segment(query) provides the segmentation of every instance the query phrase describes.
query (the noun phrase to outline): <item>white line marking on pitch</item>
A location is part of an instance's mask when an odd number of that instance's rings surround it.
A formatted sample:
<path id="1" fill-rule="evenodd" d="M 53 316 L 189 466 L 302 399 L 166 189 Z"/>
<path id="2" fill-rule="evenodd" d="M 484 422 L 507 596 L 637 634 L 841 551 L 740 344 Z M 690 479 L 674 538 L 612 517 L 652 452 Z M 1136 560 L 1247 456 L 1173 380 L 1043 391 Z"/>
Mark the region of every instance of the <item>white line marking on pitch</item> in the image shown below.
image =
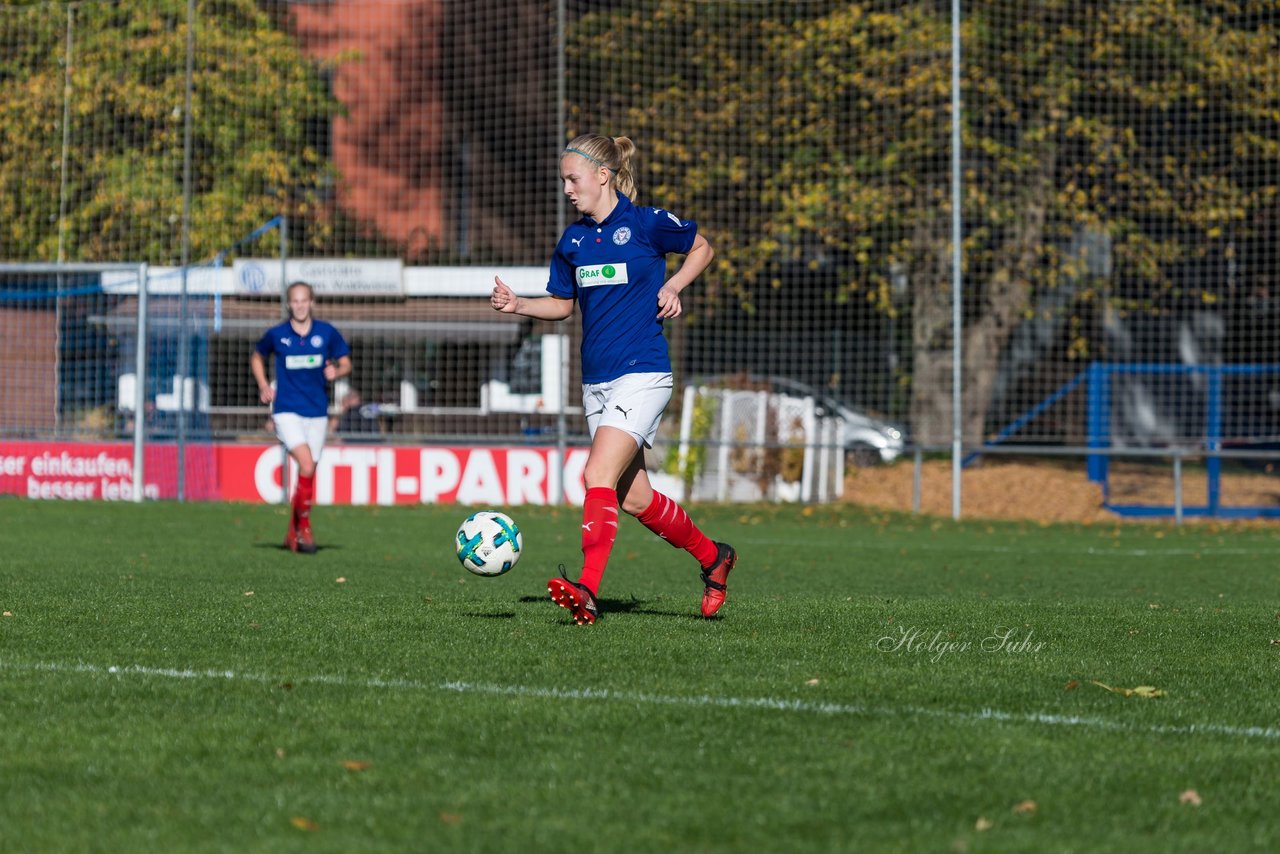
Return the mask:
<path id="1" fill-rule="evenodd" d="M 0 660 L 0 669 L 62 673 L 83 673 L 111 676 L 141 676 L 188 680 L 215 680 L 276 684 L 316 684 L 352 688 L 433 691 L 524 697 L 559 700 L 619 702 L 640 705 L 670 705 L 707 708 L 756 709 L 838 716 L 869 717 L 919 716 L 959 722 L 994 722 L 1083 728 L 1157 735 L 1215 735 L 1251 739 L 1280 739 L 1280 728 L 1253 726 L 1239 726 L 1211 723 L 1138 725 L 1100 718 L 1042 713 L 1016 713 L 987 708 L 975 711 L 964 711 L 911 706 L 883 707 L 774 698 L 742 698 L 707 695 L 678 696 L 603 689 L 568 689 L 494 685 L 454 681 L 431 684 L 412 680 L 366 678 L 352 679 L 336 675 L 316 675 L 290 678 L 224 670 L 202 670 L 145 667 L 140 665 L 102 666 L 83 663 L 17 662 Z"/>
<path id="2" fill-rule="evenodd" d="M 920 552 L 952 552 L 974 554 L 1024 554 L 1035 555 L 1101 557 L 1107 558 L 1122 557 L 1143 557 L 1158 558 L 1199 556 L 1203 557 L 1244 556 L 1274 557 L 1278 553 L 1276 548 L 1252 548 L 1208 546 L 1202 548 L 1177 548 L 1161 549 L 1102 547 L 1089 546 L 1079 550 L 1035 549 L 1029 547 L 997 545 L 949 546 L 922 542 L 885 541 L 869 540 L 858 544 L 859 551 Z M 754 537 L 747 537 L 736 540 L 747 545 L 763 545 L 794 546 L 794 540 Z"/>

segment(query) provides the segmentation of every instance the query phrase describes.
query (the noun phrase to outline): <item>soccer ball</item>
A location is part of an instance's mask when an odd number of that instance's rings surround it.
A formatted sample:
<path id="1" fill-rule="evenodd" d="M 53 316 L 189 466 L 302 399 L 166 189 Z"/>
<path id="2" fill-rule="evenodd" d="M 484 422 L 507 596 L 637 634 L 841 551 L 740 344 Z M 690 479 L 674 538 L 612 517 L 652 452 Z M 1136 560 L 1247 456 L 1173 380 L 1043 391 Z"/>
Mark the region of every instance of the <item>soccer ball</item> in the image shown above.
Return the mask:
<path id="1" fill-rule="evenodd" d="M 504 574 L 514 567 L 522 554 L 522 535 L 516 523 L 508 516 L 500 512 L 487 510 L 474 513 L 463 521 L 456 534 L 456 548 L 458 559 L 467 570 L 481 576 L 492 577 Z"/>

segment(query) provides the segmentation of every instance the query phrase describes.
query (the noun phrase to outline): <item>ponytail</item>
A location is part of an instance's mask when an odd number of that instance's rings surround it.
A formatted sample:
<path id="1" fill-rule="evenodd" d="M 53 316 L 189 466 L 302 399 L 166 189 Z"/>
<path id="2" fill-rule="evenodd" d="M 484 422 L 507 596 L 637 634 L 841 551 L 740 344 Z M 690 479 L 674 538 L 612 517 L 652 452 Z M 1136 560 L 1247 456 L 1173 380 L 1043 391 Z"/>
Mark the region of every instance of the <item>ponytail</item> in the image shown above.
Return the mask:
<path id="1" fill-rule="evenodd" d="M 611 175 L 615 189 L 633 200 L 636 189 L 632 160 L 637 148 L 629 137 L 612 138 L 598 134 L 585 134 L 577 137 L 569 143 L 564 152 L 578 155 L 600 167 L 608 169 Z"/>

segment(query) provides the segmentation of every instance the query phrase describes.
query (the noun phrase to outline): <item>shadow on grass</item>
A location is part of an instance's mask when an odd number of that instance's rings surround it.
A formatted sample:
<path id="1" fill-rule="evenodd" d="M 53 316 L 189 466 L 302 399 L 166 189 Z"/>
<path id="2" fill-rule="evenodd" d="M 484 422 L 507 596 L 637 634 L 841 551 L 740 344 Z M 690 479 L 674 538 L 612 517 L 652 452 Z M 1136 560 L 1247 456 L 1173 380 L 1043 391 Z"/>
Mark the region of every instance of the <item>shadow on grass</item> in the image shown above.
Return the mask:
<path id="1" fill-rule="evenodd" d="M 639 615 L 708 621 L 696 609 L 696 602 L 690 611 L 670 611 L 648 606 L 649 600 L 642 600 L 633 596 L 627 599 L 596 598 L 603 619 L 611 615 L 629 613 Z M 547 597 L 524 596 L 517 599 L 520 604 L 536 603 L 540 606 L 552 604 Z M 717 616 L 709 619 L 714 622 L 722 618 Z"/>
<path id="2" fill-rule="evenodd" d="M 696 602 L 693 606 L 689 611 L 671 611 L 651 609 L 640 609 L 636 611 L 636 614 L 658 616 L 679 619 L 693 620 L 699 622 L 719 622 L 724 618 L 717 614 L 711 617 L 703 617 L 697 609 Z"/>
<path id="3" fill-rule="evenodd" d="M 278 551 L 284 553 L 290 553 L 290 550 L 282 543 L 264 542 L 254 544 L 254 548 Z M 317 553 L 327 551 L 338 551 L 344 548 L 340 545 L 333 545 L 317 544 Z M 303 553 L 298 553 L 300 557 L 309 557 L 310 555 Z"/>

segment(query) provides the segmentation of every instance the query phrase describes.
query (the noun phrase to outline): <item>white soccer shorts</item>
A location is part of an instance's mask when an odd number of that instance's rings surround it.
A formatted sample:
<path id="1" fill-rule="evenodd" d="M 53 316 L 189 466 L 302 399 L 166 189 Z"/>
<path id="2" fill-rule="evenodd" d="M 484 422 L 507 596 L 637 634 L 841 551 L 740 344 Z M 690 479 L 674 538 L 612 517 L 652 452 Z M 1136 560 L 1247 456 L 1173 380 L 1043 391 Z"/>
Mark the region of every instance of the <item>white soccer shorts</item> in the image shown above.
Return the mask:
<path id="1" fill-rule="evenodd" d="M 278 438 L 290 452 L 300 445 L 305 444 L 309 447 L 313 461 L 318 462 L 325 444 L 328 421 L 327 416 L 315 417 L 304 417 L 294 413 L 280 412 L 272 416 Z"/>
<path id="2" fill-rule="evenodd" d="M 673 378 L 671 373 L 634 373 L 606 382 L 583 385 L 583 406 L 592 439 L 600 426 L 612 427 L 631 433 L 639 447 L 651 448 L 657 433 L 662 415 L 672 395 Z"/>

